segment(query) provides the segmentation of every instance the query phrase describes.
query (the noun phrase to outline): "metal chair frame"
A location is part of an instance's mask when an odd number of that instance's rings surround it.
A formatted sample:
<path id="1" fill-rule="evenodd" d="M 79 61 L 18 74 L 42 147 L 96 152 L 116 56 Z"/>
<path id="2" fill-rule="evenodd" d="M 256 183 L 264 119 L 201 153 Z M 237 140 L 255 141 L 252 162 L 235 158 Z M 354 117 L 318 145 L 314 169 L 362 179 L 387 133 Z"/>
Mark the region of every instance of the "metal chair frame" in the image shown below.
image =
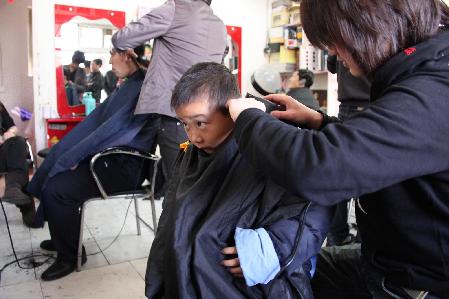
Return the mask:
<path id="1" fill-rule="evenodd" d="M 93 198 L 86 201 L 79 207 L 81 218 L 79 239 L 77 257 L 77 264 L 76 268 L 77 272 L 81 271 L 82 257 L 82 246 L 84 222 L 84 211 L 88 202 L 95 200 L 101 200 L 121 198 L 134 200 L 135 213 L 136 217 L 137 235 L 141 235 L 141 231 L 140 222 L 141 222 L 156 234 L 157 228 L 157 222 L 155 204 L 154 192 L 157 167 L 160 157 L 154 154 L 144 153 L 134 149 L 119 147 L 112 147 L 114 148 L 109 148 L 102 151 L 93 156 L 90 161 L 90 170 L 100 192 L 101 196 L 100 198 Z M 130 192 L 113 194 L 109 195 L 106 192 L 97 174 L 94 169 L 96 161 L 101 157 L 112 155 L 118 155 L 116 154 L 125 155 L 129 155 L 139 157 L 147 160 L 154 161 L 153 166 L 153 171 L 149 188 L 147 179 L 142 185 L 143 189 L 133 190 Z M 152 217 L 153 227 L 140 217 L 139 210 L 138 199 L 149 199 L 151 204 Z"/>

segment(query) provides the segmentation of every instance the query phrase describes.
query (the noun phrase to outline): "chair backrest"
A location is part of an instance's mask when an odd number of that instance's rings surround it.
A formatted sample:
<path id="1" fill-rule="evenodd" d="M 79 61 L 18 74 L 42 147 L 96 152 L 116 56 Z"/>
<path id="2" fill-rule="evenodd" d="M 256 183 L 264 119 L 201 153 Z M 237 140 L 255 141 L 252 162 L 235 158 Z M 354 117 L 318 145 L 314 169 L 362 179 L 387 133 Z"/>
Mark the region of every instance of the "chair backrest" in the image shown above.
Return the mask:
<path id="1" fill-rule="evenodd" d="M 136 187 L 141 187 L 141 185 L 144 181 L 146 177 L 150 183 L 150 187 L 153 192 L 154 190 L 154 184 L 156 173 L 153 171 L 157 169 L 158 162 L 160 158 L 158 156 L 151 154 L 142 152 L 135 149 L 124 147 L 113 147 L 115 148 L 110 148 L 98 153 L 91 158 L 90 165 L 90 169 L 94 179 L 103 198 L 109 197 L 100 180 L 100 179 L 95 170 L 95 164 L 100 158 L 111 155 L 126 155 L 141 158 L 146 162 L 143 166 L 144 172 L 142 173 L 142 177 L 139 177 L 139 182 L 136 182 Z M 145 171 L 145 169 L 154 169 L 151 171 Z"/>

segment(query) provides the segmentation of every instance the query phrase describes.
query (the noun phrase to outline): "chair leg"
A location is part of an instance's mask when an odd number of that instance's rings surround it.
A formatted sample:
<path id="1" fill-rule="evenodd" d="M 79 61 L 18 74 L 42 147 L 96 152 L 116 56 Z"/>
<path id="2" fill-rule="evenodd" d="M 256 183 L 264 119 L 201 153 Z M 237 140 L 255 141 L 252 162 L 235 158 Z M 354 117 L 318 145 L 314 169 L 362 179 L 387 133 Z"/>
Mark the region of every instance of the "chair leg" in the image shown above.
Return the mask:
<path id="1" fill-rule="evenodd" d="M 80 213 L 81 217 L 80 222 L 80 226 L 79 241 L 78 245 L 77 258 L 76 271 L 79 272 L 81 271 L 82 261 L 82 247 L 84 222 L 84 204 L 80 206 Z"/>
<path id="2" fill-rule="evenodd" d="M 139 211 L 138 202 L 137 198 L 134 197 L 135 213 L 136 218 L 137 234 L 138 235 L 140 236 L 141 234 L 140 219 L 139 221 L 140 216 Z"/>
<path id="3" fill-rule="evenodd" d="M 152 216 L 153 223 L 154 233 L 156 236 L 158 221 L 157 223 L 155 204 L 154 192 L 153 192 L 150 197 L 151 206 Z"/>

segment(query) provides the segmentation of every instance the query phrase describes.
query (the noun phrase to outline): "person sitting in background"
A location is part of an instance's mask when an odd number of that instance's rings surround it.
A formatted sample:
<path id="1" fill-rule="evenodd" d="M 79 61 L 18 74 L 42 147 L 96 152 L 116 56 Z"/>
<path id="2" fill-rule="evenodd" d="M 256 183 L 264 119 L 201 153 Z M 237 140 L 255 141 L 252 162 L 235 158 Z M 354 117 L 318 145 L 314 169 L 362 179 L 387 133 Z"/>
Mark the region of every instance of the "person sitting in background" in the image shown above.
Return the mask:
<path id="1" fill-rule="evenodd" d="M 41 200 L 36 219 L 38 225 L 43 226 L 44 220 L 48 221 L 51 239 L 41 242 L 41 249 L 57 250 L 57 259 L 51 266 L 42 273 L 41 278 L 48 281 L 60 278 L 69 274 L 75 269 L 76 264 L 80 223 L 79 207 L 88 199 L 101 196 L 90 171 L 89 162 L 92 156 L 101 151 L 114 146 L 125 146 L 148 152 L 153 151 L 155 144 L 155 136 L 157 129 L 151 120 L 152 116 L 147 114 L 133 115 L 145 74 L 140 68 L 140 64 L 146 63 L 140 57 L 136 58 L 132 57 L 123 51 L 112 49 L 110 61 L 112 69 L 119 78 L 127 78 L 121 87 L 101 104 L 58 143 L 52 147 L 47 157 L 39 168 L 28 186 L 29 192 Z M 105 188 L 109 192 L 119 192 L 138 188 L 148 173 L 147 167 L 142 163 L 141 159 L 131 156 L 117 155 L 109 155 L 97 163 L 96 171 L 99 175 Z M 135 51 L 143 56 L 143 47 L 136 47 Z M 82 252 L 83 263 L 87 260 L 84 247 Z"/>
<path id="2" fill-rule="evenodd" d="M 66 82 L 66 86 L 67 98 L 70 105 L 79 105 L 81 102 L 81 98 L 83 94 L 86 89 L 86 75 L 83 69 L 81 69 L 78 65 L 85 62 L 84 52 L 79 51 L 75 51 L 72 57 L 72 61 L 70 64 L 63 67 L 64 75 Z"/>
<path id="3" fill-rule="evenodd" d="M 103 89 L 104 81 L 103 75 L 101 74 L 100 69 L 102 65 L 102 60 L 100 59 L 96 59 L 91 62 L 91 73 L 87 82 L 87 87 L 86 91 L 90 91 L 95 99 L 97 103 L 100 103 L 101 95 L 101 90 Z"/>
<path id="4" fill-rule="evenodd" d="M 228 98 L 240 96 L 236 79 L 225 66 L 217 63 L 197 63 L 184 74 L 174 88 L 171 104 L 187 133 L 189 141 L 179 153 L 173 168 L 173 174 L 163 204 L 163 210 L 149 256 L 146 275 L 146 297 L 154 298 L 312 298 L 309 280 L 312 266 L 309 260 L 318 252 L 325 237 L 332 213 L 331 208 L 322 207 L 293 196 L 255 170 L 239 153 L 233 134 L 234 125 L 225 105 Z"/>
<path id="5" fill-rule="evenodd" d="M 84 63 L 84 71 L 86 75 L 86 82 L 88 82 L 91 74 L 91 61 L 85 60 Z"/>
<path id="6" fill-rule="evenodd" d="M 18 135 L 18 130 L 2 102 L 0 102 L 0 130 L 2 137 L 0 141 L 0 172 L 6 172 L 5 177 L 5 192 L 2 201 L 16 205 L 21 211 L 23 223 L 29 227 L 34 227 L 35 209 L 34 199 L 27 193 L 25 189 L 29 181 L 27 159 L 29 154 L 28 147 L 24 138 Z"/>
<path id="7" fill-rule="evenodd" d="M 312 86 L 314 81 L 314 74 L 309 70 L 305 69 L 301 69 L 294 72 L 288 81 L 288 85 L 287 86 L 288 90 L 287 94 L 304 105 L 310 108 L 315 110 L 319 110 L 320 108 L 319 102 L 317 101 L 309 87 Z"/>

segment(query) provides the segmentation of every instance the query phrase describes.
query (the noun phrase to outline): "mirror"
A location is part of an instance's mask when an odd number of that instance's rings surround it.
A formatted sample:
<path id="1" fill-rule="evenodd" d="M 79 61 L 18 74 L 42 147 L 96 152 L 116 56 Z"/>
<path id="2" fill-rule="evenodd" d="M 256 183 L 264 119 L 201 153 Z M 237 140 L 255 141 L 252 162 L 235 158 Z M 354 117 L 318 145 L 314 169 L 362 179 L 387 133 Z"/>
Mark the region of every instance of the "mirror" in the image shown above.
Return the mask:
<path id="1" fill-rule="evenodd" d="M 67 82 L 74 78 L 74 67 L 68 67 L 72 61 L 72 56 L 76 50 L 84 52 L 85 60 L 91 61 L 95 59 L 101 59 L 103 64 L 100 70 L 103 75 L 112 68 L 109 64 L 109 52 L 111 44 L 111 38 L 114 32 L 125 25 L 125 12 L 71 6 L 61 5 L 55 5 L 55 45 L 57 100 L 58 113 L 62 117 L 84 115 L 85 110 L 79 99 L 83 95 L 77 93 Z M 84 62 L 78 68 L 84 68 Z M 103 94 L 102 98 L 106 98 Z"/>

